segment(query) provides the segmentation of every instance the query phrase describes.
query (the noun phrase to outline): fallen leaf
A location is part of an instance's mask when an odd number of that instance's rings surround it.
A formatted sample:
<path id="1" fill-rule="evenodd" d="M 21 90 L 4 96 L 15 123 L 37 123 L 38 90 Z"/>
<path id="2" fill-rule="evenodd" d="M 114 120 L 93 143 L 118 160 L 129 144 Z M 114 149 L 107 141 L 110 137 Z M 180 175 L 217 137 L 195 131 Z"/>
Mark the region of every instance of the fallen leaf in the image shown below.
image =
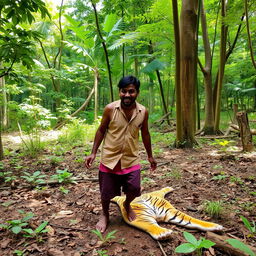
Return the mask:
<path id="1" fill-rule="evenodd" d="M 59 212 L 58 212 L 55 217 L 55 219 L 67 217 L 67 216 L 72 214 L 74 213 L 70 210 L 64 210 Z"/>
<path id="2" fill-rule="evenodd" d="M 216 255 L 215 252 L 214 248 L 211 247 L 208 249 L 211 255 L 214 256 Z"/>
<path id="3" fill-rule="evenodd" d="M 0 245 L 1 248 L 3 249 L 7 248 L 8 245 L 11 241 L 11 239 L 6 239 L 2 241 Z"/>
<path id="4" fill-rule="evenodd" d="M 114 255 L 118 255 L 119 253 L 123 251 L 123 248 L 119 246 L 118 247 L 114 249 Z"/>
<path id="5" fill-rule="evenodd" d="M 59 250 L 54 248 L 50 248 L 48 251 L 48 255 L 51 256 L 65 256 L 63 252 Z"/>
<path id="6" fill-rule="evenodd" d="M 54 230 L 50 225 L 47 225 L 46 228 L 48 231 L 47 233 L 51 236 L 54 236 L 55 232 L 55 228 Z"/>

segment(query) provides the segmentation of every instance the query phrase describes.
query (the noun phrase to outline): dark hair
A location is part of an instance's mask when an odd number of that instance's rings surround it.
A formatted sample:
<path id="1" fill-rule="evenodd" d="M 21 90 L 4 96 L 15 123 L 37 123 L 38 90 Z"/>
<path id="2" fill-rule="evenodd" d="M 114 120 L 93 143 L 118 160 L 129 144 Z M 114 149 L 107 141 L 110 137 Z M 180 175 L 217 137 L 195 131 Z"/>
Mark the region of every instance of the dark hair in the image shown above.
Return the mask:
<path id="1" fill-rule="evenodd" d="M 135 77 L 130 75 L 131 76 L 126 76 L 121 79 L 118 84 L 118 86 L 119 90 L 126 87 L 131 84 L 135 86 L 136 90 L 139 92 L 140 85 L 140 81 Z"/>

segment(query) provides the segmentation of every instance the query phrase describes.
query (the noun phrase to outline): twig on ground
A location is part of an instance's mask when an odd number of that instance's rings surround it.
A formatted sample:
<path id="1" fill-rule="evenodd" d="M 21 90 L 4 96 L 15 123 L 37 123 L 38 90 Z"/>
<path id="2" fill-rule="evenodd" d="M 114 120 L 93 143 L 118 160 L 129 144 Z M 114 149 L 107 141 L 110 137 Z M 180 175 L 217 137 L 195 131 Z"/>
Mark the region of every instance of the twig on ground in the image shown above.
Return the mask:
<path id="1" fill-rule="evenodd" d="M 49 226 L 51 226 L 59 228 L 72 230 L 77 231 L 87 231 L 85 232 L 89 231 L 86 229 L 76 228 L 63 226 L 51 223 L 49 223 Z"/>
<path id="2" fill-rule="evenodd" d="M 163 249 L 163 248 L 160 242 L 158 240 L 157 242 L 161 251 L 164 256 L 168 256 L 167 255 Z"/>

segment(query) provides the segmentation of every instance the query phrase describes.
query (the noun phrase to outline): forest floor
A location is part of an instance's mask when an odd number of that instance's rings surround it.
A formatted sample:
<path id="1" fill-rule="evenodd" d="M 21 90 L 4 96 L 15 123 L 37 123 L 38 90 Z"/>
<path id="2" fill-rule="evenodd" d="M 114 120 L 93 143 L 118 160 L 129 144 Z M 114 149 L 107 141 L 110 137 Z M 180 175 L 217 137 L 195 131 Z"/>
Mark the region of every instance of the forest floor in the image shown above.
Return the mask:
<path id="1" fill-rule="evenodd" d="M 86 148 L 79 146 L 75 146 L 54 156 L 50 144 L 38 157 L 33 158 L 20 154 L 19 144 L 12 141 L 14 136 L 4 137 L 4 147 L 11 152 L 16 144 L 16 149 L 1 162 L 0 171 L 16 177 L 10 181 L 9 186 L 0 176 L 0 223 L 7 225 L 6 221 L 19 220 L 21 224 L 26 222 L 23 218 L 32 212 L 34 217 L 27 221 L 28 225 L 21 228 L 21 232 L 17 235 L 11 232 L 11 229 L 0 228 L 0 255 L 41 255 L 64 256 L 92 255 L 145 256 L 178 255 L 174 251 L 177 246 L 185 242 L 183 231 L 192 232 L 196 238 L 205 237 L 205 233 L 195 230 L 191 230 L 171 224 L 162 224 L 166 227 L 173 230 L 173 235 L 170 239 L 158 242 L 154 240 L 146 233 L 125 224 L 116 205 L 111 203 L 110 212 L 110 223 L 104 236 L 115 230 L 115 238 L 109 239 L 104 243 L 92 232 L 99 217 L 101 208 L 97 178 L 97 167 L 98 159 L 90 171 L 85 169 L 83 159 L 91 144 Z M 174 191 L 166 196 L 167 200 L 178 209 L 194 217 L 223 225 L 225 229 L 219 235 L 226 235 L 231 238 L 238 238 L 248 245 L 256 247 L 256 234 L 250 234 L 239 216 L 245 216 L 251 223 L 256 220 L 256 152 L 250 153 L 242 153 L 239 141 L 235 141 L 233 148 L 212 143 L 213 141 L 205 139 L 200 140 L 200 146 L 195 149 L 176 149 L 169 147 L 161 140 L 157 142 L 153 141 L 153 147 L 159 167 L 153 173 L 149 170 L 145 152 L 142 147 L 140 153 L 142 160 L 142 193 L 158 190 L 167 186 L 173 187 Z M 69 170 L 77 179 L 77 184 L 52 182 L 44 182 L 52 175 L 56 174 L 56 170 Z M 204 208 L 207 202 L 221 202 L 223 208 L 219 217 L 210 216 Z M 25 227 L 34 230 L 44 221 L 48 221 L 47 233 L 35 232 L 29 237 L 25 237 Z M 37 170 L 47 176 L 42 178 L 42 184 L 36 188 L 37 180 L 28 183 L 29 173 L 31 179 Z M 204 251 L 204 255 L 231 255 L 216 247 Z M 27 179 L 21 178 L 25 175 Z"/>

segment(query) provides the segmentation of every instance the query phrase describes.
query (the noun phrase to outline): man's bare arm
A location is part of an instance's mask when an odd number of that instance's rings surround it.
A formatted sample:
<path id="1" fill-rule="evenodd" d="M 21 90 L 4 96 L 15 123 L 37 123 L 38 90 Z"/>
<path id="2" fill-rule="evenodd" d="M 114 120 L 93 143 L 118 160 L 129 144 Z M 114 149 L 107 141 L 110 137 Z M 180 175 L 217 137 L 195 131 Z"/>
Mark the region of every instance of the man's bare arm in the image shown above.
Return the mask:
<path id="1" fill-rule="evenodd" d="M 151 168 L 152 171 L 156 169 L 157 165 L 157 164 L 154 158 L 153 158 L 151 142 L 151 139 L 148 127 L 148 112 L 146 109 L 145 117 L 143 121 L 141 130 L 142 140 L 148 156 L 148 161 L 150 162 Z"/>
<path id="2" fill-rule="evenodd" d="M 92 149 L 91 153 L 85 160 L 85 164 L 86 168 L 90 168 L 92 164 L 96 157 L 97 151 L 105 135 L 105 133 L 108 127 L 109 123 L 111 119 L 110 118 L 112 112 L 112 108 L 108 105 L 104 110 L 100 126 L 99 127 L 96 132 Z"/>

